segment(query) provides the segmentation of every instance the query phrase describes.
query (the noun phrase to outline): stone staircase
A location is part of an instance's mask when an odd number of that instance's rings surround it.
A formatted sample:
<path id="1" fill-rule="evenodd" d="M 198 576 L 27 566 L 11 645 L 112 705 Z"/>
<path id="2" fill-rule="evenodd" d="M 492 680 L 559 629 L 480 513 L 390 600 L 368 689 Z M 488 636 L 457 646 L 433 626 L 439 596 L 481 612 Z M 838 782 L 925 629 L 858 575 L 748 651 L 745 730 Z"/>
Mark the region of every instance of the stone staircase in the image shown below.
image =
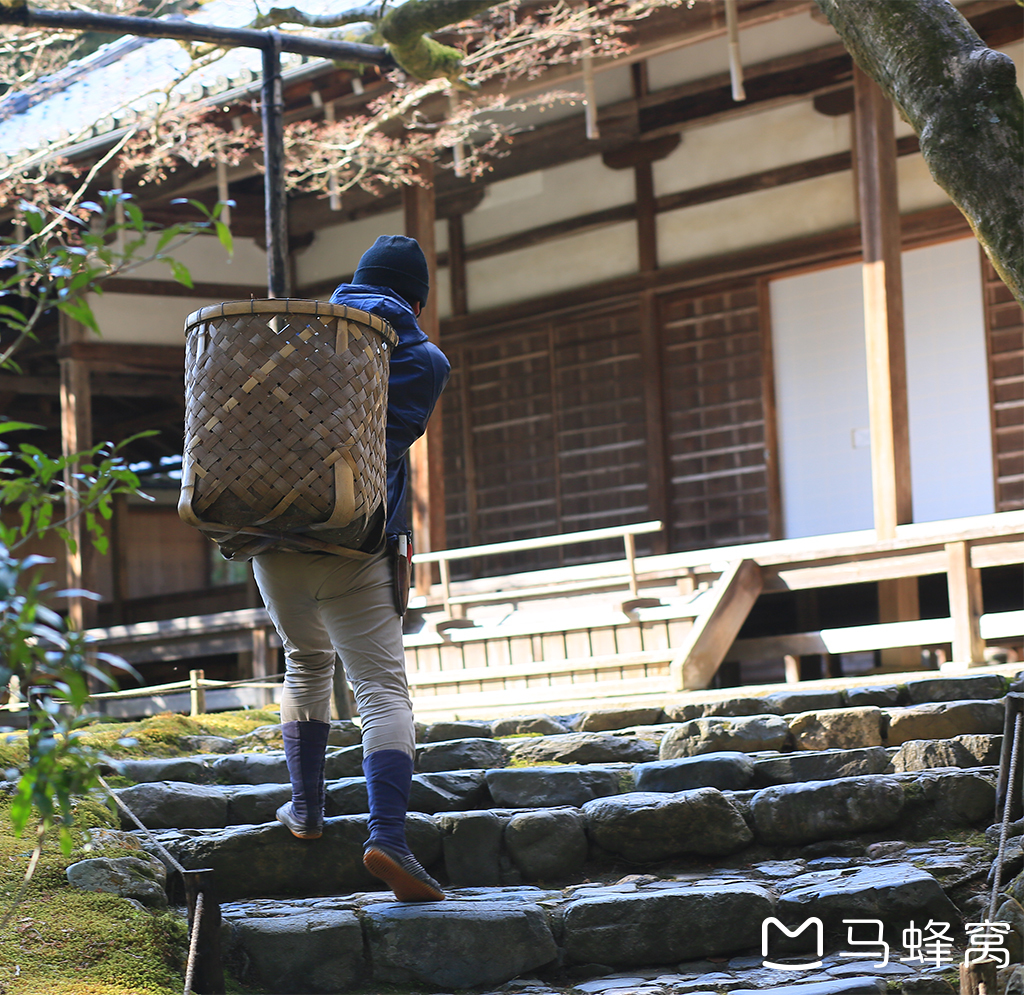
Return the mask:
<path id="1" fill-rule="evenodd" d="M 445 903 L 400 905 L 361 866 L 367 808 L 357 725 L 334 722 L 327 760 L 327 817 L 323 838 L 300 842 L 272 819 L 276 807 L 290 795 L 279 727 L 267 726 L 238 740 L 199 737 L 193 757 L 125 761 L 120 774 L 134 783 L 117 792 L 185 868 L 212 868 L 224 919 L 223 947 L 233 974 L 274 994 L 376 991 L 384 984 L 493 992 L 676 995 L 758 992 L 827 995 L 895 992 L 944 995 L 964 953 L 966 924 L 984 920 L 997 833 L 992 824 L 1008 680 L 1000 673 L 832 689 L 798 688 L 757 697 L 750 688 L 668 708 L 603 709 L 566 717 L 536 716 L 422 726 L 407 829 L 413 852 L 448 889 Z M 1012 922 L 1000 991 L 1024 993 L 1021 959 L 1024 937 L 1023 819 L 1014 826 L 1004 861 L 998 918 Z M 911 929 L 948 923 L 952 948 L 913 946 Z M 811 917 L 821 921 L 824 949 L 815 951 L 815 925 L 792 938 L 771 925 L 765 956 L 763 923 L 772 916 L 792 932 Z M 879 929 L 890 951 L 883 959 Z"/>

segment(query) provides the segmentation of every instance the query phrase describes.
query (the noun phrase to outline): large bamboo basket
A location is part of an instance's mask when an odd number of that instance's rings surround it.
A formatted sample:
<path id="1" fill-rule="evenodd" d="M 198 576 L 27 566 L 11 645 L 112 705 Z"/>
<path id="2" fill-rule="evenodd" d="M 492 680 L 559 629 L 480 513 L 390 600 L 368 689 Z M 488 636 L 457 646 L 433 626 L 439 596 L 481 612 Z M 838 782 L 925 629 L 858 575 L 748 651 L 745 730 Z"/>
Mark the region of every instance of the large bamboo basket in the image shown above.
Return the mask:
<path id="1" fill-rule="evenodd" d="M 386 509 L 385 431 L 390 351 L 399 341 L 391 326 L 379 316 L 344 306 L 305 300 L 278 299 L 231 302 L 202 308 L 186 318 L 185 437 L 179 516 L 217 541 L 226 557 L 241 560 L 266 551 L 323 551 L 359 556 L 357 550 L 382 538 Z"/>

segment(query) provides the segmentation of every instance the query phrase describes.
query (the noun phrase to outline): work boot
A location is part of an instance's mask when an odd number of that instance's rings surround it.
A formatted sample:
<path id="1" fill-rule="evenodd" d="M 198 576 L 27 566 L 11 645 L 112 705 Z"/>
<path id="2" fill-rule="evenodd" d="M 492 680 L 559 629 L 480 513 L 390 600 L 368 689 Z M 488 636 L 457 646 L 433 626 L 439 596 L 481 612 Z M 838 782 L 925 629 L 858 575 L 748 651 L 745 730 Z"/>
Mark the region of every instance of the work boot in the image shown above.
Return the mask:
<path id="1" fill-rule="evenodd" d="M 363 863 L 370 873 L 387 883 L 398 900 L 408 902 L 439 901 L 445 897 L 441 887 L 424 869 L 409 849 L 405 834 L 405 823 L 413 766 L 413 758 L 401 750 L 378 750 L 364 757 L 363 768 L 367 781 L 370 815 L 370 837 L 364 849 Z"/>
<path id="2" fill-rule="evenodd" d="M 292 800 L 279 807 L 276 812 L 276 819 L 286 826 L 299 839 L 316 839 L 322 837 L 324 816 L 324 777 L 325 753 L 330 727 L 329 723 L 314 721 L 293 721 L 281 723 L 287 765 L 292 788 Z"/>

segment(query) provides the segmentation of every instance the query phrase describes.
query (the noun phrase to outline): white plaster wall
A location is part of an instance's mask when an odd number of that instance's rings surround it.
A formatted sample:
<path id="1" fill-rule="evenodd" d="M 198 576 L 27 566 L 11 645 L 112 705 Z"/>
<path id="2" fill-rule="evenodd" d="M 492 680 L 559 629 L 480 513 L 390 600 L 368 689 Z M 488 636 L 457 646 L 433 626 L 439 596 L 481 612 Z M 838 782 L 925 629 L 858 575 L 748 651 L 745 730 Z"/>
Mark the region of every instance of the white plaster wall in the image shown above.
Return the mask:
<path id="1" fill-rule="evenodd" d="M 784 537 L 788 538 L 873 528 L 870 458 L 862 293 L 859 266 L 841 266 L 771 282 L 770 295 Z"/>
<path id="2" fill-rule="evenodd" d="M 482 202 L 464 221 L 467 245 L 481 241 L 617 205 L 632 202 L 634 198 L 634 179 L 632 170 L 613 170 L 604 166 L 600 156 L 596 155 L 550 169 L 542 170 L 490 184 Z"/>
<path id="3" fill-rule="evenodd" d="M 324 228 L 319 230 L 310 246 L 295 255 L 294 260 L 296 284 L 300 286 L 341 277 L 353 273 L 363 252 L 381 235 L 404 232 L 404 216 L 400 210 Z M 331 213 L 325 201 L 324 212 Z"/>
<path id="4" fill-rule="evenodd" d="M 435 284 L 431 291 L 436 297 L 439 318 L 445 318 L 451 316 L 450 273 L 448 267 L 442 267 L 437 270 Z"/>
<path id="5" fill-rule="evenodd" d="M 102 333 L 98 339 L 90 333 L 90 337 L 95 341 L 142 344 L 174 345 L 183 347 L 185 343 L 184 324 L 187 316 L 197 309 L 222 301 L 203 298 L 107 293 L 102 295 L 88 294 L 88 301 Z"/>
<path id="6" fill-rule="evenodd" d="M 267 263 L 265 250 L 249 238 L 234 238 L 233 243 L 233 254 L 229 255 L 215 236 L 199 235 L 176 248 L 164 249 L 189 268 L 194 282 L 236 283 L 244 285 L 267 284 Z M 170 267 L 166 262 L 151 262 L 125 273 L 125 278 L 166 280 L 173 279 Z M 159 235 L 155 234 L 147 237 L 147 248 L 138 255 L 148 254 L 155 250 Z"/>
<path id="7" fill-rule="evenodd" d="M 673 153 L 653 165 L 655 191 L 659 195 L 700 187 L 707 184 L 780 166 L 849 150 L 851 142 L 849 116 L 829 117 L 815 111 L 810 100 L 689 129 L 683 133 L 681 143 Z"/>
<path id="8" fill-rule="evenodd" d="M 898 157 L 897 164 L 898 199 L 901 213 L 909 213 L 950 203 L 948 195 L 936 184 L 929 171 L 922 155 L 918 154 Z"/>
<path id="9" fill-rule="evenodd" d="M 814 21 L 807 12 L 758 26 L 742 29 L 740 35 L 741 58 L 745 65 L 752 65 L 787 54 L 816 48 L 837 42 L 839 38 L 830 25 Z M 653 91 L 728 71 L 727 41 L 724 35 L 653 58 L 648 61 L 650 87 Z"/>
<path id="10" fill-rule="evenodd" d="M 903 274 L 914 521 L 929 521 L 992 513 L 995 509 L 988 380 L 979 244 L 971 237 L 903 253 Z"/>
<path id="11" fill-rule="evenodd" d="M 849 173 L 840 173 L 658 215 L 658 241 L 659 261 L 662 266 L 670 265 L 847 226 L 855 223 L 856 219 L 852 182 Z"/>
<path id="12" fill-rule="evenodd" d="M 784 531 L 789 538 L 873 527 L 868 409 L 860 265 L 853 264 L 771 281 L 771 304 Z M 994 510 L 991 443 L 978 243 L 972 237 L 903 253 L 911 465 L 914 521 L 929 521 L 988 513 Z"/>
<path id="13" fill-rule="evenodd" d="M 631 222 L 612 226 L 602 230 L 557 240 L 526 249 L 468 263 L 469 310 L 478 310 L 532 298 L 636 272 L 638 268 L 635 225 Z"/>

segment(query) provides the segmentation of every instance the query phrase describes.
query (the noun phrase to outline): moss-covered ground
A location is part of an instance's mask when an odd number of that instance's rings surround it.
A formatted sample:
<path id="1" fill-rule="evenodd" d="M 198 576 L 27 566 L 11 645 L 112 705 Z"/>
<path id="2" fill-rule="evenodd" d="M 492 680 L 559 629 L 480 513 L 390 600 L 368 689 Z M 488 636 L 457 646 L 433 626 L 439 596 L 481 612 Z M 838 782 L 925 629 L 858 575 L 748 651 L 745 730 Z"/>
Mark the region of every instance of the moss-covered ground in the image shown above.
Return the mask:
<path id="1" fill-rule="evenodd" d="M 7 995 L 159 995 L 181 992 L 186 942 L 186 923 L 169 911 L 158 915 L 136 909 L 128 900 L 113 895 L 80 891 L 68 883 L 65 874 L 68 864 L 88 856 L 125 856 L 127 851 L 119 849 L 85 850 L 88 828 L 116 825 L 112 814 L 99 804 L 86 802 L 75 805 L 75 852 L 65 858 L 56 844 L 45 845 L 37 869 L 7 925 L 0 933 L 0 994 Z M 0 803 L 0 916 L 6 916 L 19 892 L 35 838 L 14 836 L 7 799 Z"/>
<path id="2" fill-rule="evenodd" d="M 156 914 L 138 909 L 127 900 L 114 895 L 81 891 L 68 884 L 65 871 L 71 863 L 91 856 L 129 856 L 129 849 L 108 845 L 98 849 L 91 846 L 87 830 L 99 827 L 117 827 L 118 821 L 101 801 L 80 798 L 75 805 L 74 852 L 65 858 L 55 840 L 45 845 L 37 869 L 6 927 L 0 931 L 0 995 L 181 995 L 188 936 L 184 920 L 172 911 Z M 85 741 L 114 758 L 176 755 L 195 752 L 187 746 L 187 738 L 200 735 L 239 736 L 280 719 L 275 710 L 254 710 L 204 715 L 197 719 L 167 713 L 131 723 L 95 722 L 82 734 Z M 2 798 L 0 810 L 0 921 L 6 916 L 19 892 L 34 844 L 33 835 L 15 836 L 10 818 L 8 799 Z M 0 736 L 0 770 L 22 767 L 26 761 L 24 735 Z M 229 979 L 228 991 L 236 994 L 260 992 Z"/>

